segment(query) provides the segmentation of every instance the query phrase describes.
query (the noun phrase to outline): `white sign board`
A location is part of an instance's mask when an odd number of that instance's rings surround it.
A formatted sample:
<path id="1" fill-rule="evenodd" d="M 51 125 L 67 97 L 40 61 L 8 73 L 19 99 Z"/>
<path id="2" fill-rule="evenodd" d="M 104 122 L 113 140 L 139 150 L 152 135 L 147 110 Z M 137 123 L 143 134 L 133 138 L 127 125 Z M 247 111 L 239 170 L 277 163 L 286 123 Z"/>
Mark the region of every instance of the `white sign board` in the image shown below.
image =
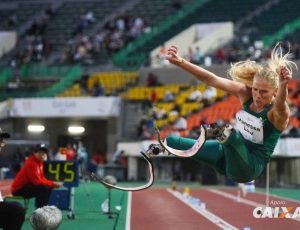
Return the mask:
<path id="1" fill-rule="evenodd" d="M 275 148 L 272 156 L 278 156 L 295 157 L 299 157 L 300 155 L 300 138 L 282 138 L 284 139 L 280 139 Z"/>
<path id="2" fill-rule="evenodd" d="M 96 97 L 94 98 L 39 98 L 21 99 L 17 99 L 13 100 L 9 113 L 9 117 L 115 117 L 119 116 L 120 112 L 120 105 L 121 101 L 119 97 Z"/>

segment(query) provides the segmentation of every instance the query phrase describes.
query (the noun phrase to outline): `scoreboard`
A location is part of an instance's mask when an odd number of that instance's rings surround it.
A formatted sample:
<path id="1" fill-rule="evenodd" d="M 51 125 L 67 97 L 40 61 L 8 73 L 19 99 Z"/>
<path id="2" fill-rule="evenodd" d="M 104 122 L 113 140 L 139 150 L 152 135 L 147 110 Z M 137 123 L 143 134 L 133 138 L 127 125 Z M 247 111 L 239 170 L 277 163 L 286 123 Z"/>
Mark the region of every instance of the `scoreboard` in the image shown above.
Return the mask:
<path id="1" fill-rule="evenodd" d="M 63 182 L 65 187 L 77 187 L 79 183 L 78 166 L 78 162 L 76 161 L 45 161 L 44 164 L 44 174 L 46 178 L 50 180 Z"/>

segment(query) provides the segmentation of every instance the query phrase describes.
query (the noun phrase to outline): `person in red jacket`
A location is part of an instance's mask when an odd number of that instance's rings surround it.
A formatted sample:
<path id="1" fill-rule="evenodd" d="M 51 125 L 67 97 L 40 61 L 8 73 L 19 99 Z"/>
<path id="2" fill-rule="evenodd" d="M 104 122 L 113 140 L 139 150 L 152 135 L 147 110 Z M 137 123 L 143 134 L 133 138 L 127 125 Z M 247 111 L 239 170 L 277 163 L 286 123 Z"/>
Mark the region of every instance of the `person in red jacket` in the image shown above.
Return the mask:
<path id="1" fill-rule="evenodd" d="M 17 174 L 13 182 L 11 187 L 11 191 L 14 196 L 22 196 L 26 198 L 31 198 L 35 197 L 35 201 L 36 208 L 42 207 L 48 204 L 49 199 L 52 189 L 55 188 L 60 187 L 63 183 L 49 180 L 45 178 L 43 169 L 44 165 L 44 161 L 48 158 L 47 157 L 48 150 L 45 145 L 39 145 L 35 150 L 33 154 L 29 156 L 24 165 L 21 169 Z"/>

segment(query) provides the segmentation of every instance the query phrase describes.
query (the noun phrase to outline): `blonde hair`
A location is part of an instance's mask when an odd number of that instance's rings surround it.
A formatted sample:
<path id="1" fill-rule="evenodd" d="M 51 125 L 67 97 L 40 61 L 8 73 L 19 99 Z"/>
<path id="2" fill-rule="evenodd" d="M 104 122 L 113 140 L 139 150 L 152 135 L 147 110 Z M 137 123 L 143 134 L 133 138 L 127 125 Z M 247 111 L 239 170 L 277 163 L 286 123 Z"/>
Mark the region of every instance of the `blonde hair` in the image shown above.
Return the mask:
<path id="1" fill-rule="evenodd" d="M 289 51 L 284 55 L 281 47 L 279 43 L 272 49 L 271 58 L 267 62 L 263 64 L 259 64 L 253 61 L 248 60 L 235 63 L 231 64 L 231 68 L 229 69 L 228 73 L 234 81 L 237 81 L 245 84 L 249 87 L 252 87 L 254 77 L 258 77 L 258 78 L 267 80 L 274 88 L 278 88 L 279 83 L 279 79 L 280 69 L 282 66 L 286 66 L 291 75 L 293 68 L 297 69 L 297 65 L 292 61 L 288 60 L 290 53 Z"/>

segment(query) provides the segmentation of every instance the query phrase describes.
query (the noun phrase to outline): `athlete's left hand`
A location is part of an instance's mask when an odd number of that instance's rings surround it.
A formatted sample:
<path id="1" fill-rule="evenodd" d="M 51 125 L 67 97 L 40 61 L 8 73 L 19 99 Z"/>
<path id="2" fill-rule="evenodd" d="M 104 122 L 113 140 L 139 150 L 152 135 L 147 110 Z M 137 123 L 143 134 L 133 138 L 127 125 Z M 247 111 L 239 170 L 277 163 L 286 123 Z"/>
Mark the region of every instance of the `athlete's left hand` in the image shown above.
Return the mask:
<path id="1" fill-rule="evenodd" d="M 279 84 L 281 85 L 285 85 L 292 79 L 292 75 L 289 69 L 285 66 L 281 66 L 279 72 Z"/>

